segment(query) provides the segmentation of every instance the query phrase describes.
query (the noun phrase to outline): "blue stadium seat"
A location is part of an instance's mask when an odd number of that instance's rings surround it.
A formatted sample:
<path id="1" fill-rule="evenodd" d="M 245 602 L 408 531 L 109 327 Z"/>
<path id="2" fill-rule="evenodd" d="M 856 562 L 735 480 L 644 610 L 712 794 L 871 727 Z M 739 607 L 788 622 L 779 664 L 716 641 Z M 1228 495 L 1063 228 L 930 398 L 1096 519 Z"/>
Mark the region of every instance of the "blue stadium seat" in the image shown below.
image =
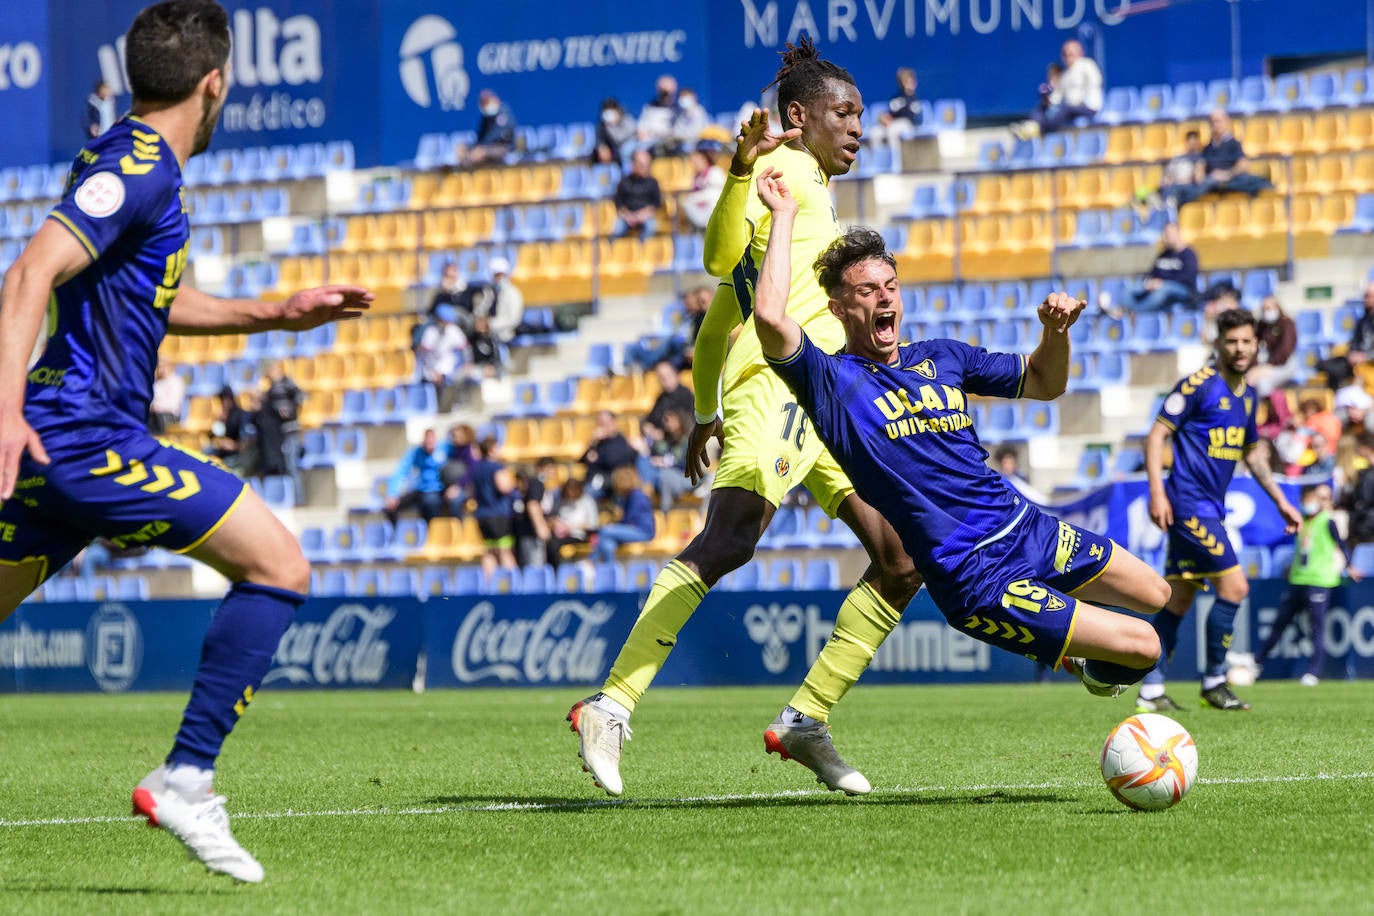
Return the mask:
<path id="1" fill-rule="evenodd" d="M 1374 575 L 1374 541 L 1356 545 L 1352 551 L 1351 565 L 1365 576 Z"/>
<path id="2" fill-rule="evenodd" d="M 965 285 L 960 294 L 960 310 L 963 314 L 977 318 L 987 318 L 992 316 L 993 308 L 993 289 L 990 284 L 972 282 Z"/>
<path id="3" fill-rule="evenodd" d="M 1144 471 L 1144 455 L 1141 449 L 1134 447 L 1123 447 L 1116 451 L 1112 467 L 1112 475 L 1118 478 L 1127 475 Z"/>
<path id="4" fill-rule="evenodd" d="M 1351 224 L 1337 228 L 1338 234 L 1365 234 L 1374 233 L 1374 194 L 1361 194 L 1356 197 L 1355 211 Z"/>
<path id="5" fill-rule="evenodd" d="M 1111 223 L 1109 211 L 1098 209 L 1079 210 L 1076 217 L 1074 238 L 1062 247 L 1074 249 L 1083 249 L 1099 247 L 1113 247 L 1118 243 L 1109 236 Z"/>
<path id="6" fill-rule="evenodd" d="M 812 506 L 806 510 L 802 531 L 806 539 L 804 546 L 814 548 L 846 548 L 859 546 L 857 536 L 844 524 L 838 520 L 830 518 L 821 506 Z"/>
<path id="7" fill-rule="evenodd" d="M 336 458 L 333 432 L 327 429 L 307 429 L 302 432 L 301 441 L 303 453 L 300 459 L 300 468 L 309 469 L 317 467 L 331 467 L 335 464 Z"/>
<path id="8" fill-rule="evenodd" d="M 1091 278 L 1068 278 L 1063 281 L 1063 289 L 1076 299 L 1084 300 L 1091 306 L 1096 305 L 1098 289 L 1096 280 Z"/>
<path id="9" fill-rule="evenodd" d="M 1171 334 L 1169 324 L 1169 316 L 1163 312 L 1146 312 L 1135 314 L 1133 330 L 1126 342 L 1128 351 L 1135 353 L 1160 352 L 1175 349 L 1177 342 Z"/>
<path id="10" fill-rule="evenodd" d="M 557 581 L 553 567 L 546 564 L 524 567 L 520 572 L 519 592 L 523 594 L 554 594 L 557 589 Z"/>
<path id="11" fill-rule="evenodd" d="M 65 576 L 59 576 L 48 580 L 43 587 L 43 596 L 45 601 L 54 602 L 71 602 L 88 600 L 88 590 L 84 581 L 73 577 Z"/>
<path id="12" fill-rule="evenodd" d="M 769 561 L 766 572 L 761 578 L 760 589 L 768 591 L 792 590 L 798 588 L 802 575 L 802 564 L 798 559 L 778 557 Z"/>
<path id="13" fill-rule="evenodd" d="M 1102 485 L 1108 480 L 1108 450 L 1100 447 L 1088 447 L 1083 450 L 1072 484 L 1075 489 L 1087 489 Z"/>
<path id="14" fill-rule="evenodd" d="M 336 525 L 330 532 L 328 542 L 328 548 L 331 553 L 333 562 L 344 562 L 348 563 L 364 561 L 365 557 L 361 551 L 362 529 L 360 525 L 352 524 Z"/>
<path id="15" fill-rule="evenodd" d="M 1028 167 L 1033 166 L 1041 160 L 1041 138 L 1016 139 L 1007 161 L 1008 167 Z"/>
<path id="16" fill-rule="evenodd" d="M 118 579 L 114 597 L 120 600 L 129 601 L 145 601 L 150 599 L 150 588 L 149 579 L 142 575 L 126 575 Z"/>
<path id="17" fill-rule="evenodd" d="M 355 166 L 355 150 L 350 140 L 328 142 L 325 146 L 324 155 L 324 171 L 352 171 Z"/>
<path id="18" fill-rule="evenodd" d="M 1214 109 L 1230 110 L 1239 93 L 1239 86 L 1238 81 L 1230 79 L 1218 79 L 1207 82 L 1205 109 L 1197 114 L 1204 115 Z"/>
<path id="19" fill-rule="evenodd" d="M 390 597 L 414 597 L 422 595 L 419 570 L 401 568 L 386 571 L 381 594 Z"/>
<path id="20" fill-rule="evenodd" d="M 833 558 L 816 558 L 806 561 L 802 575 L 801 588 L 807 590 L 833 590 L 840 588 L 840 571 L 838 561 Z"/>
<path id="21" fill-rule="evenodd" d="M 565 125 L 562 141 L 552 151 L 552 158 L 564 160 L 576 160 L 589 158 L 595 147 L 596 130 L 595 125 L 589 122 L 574 122 Z"/>
<path id="22" fill-rule="evenodd" d="M 1271 269 L 1256 269 L 1246 271 L 1243 278 L 1241 288 L 1243 304 L 1249 309 L 1257 309 L 1262 299 L 1275 293 L 1279 281 L 1277 270 Z"/>
<path id="23" fill-rule="evenodd" d="M 1089 129 L 1077 132 L 1075 143 L 1069 157 L 1069 163 L 1083 165 L 1097 163 L 1103 158 L 1106 152 L 1108 143 L 1108 132 L 1100 129 Z"/>
<path id="24" fill-rule="evenodd" d="M 401 560 L 423 547 L 427 538 L 427 523 L 418 518 L 402 518 L 397 521 L 388 545 L 381 558 L 394 561 Z"/>
<path id="25" fill-rule="evenodd" d="M 1039 158 L 1037 164 L 1047 168 L 1056 168 L 1065 166 L 1071 163 L 1075 154 L 1076 146 L 1074 132 L 1068 131 L 1056 131 L 1043 137 L 1041 142 Z"/>
<path id="26" fill-rule="evenodd" d="M 1305 309 L 1293 316 L 1299 341 L 1311 343 L 1327 342 L 1328 336 L 1325 327 L 1325 315 L 1320 309 Z"/>
<path id="27" fill-rule="evenodd" d="M 1178 121 L 1204 116 L 1210 111 L 1206 85 L 1200 82 L 1187 82 L 1172 86 L 1171 103 L 1163 116 L 1170 120 Z"/>
<path id="28" fill-rule="evenodd" d="M 1002 168 L 1008 164 L 1008 155 L 1002 140 L 987 140 L 982 143 L 979 149 L 978 161 L 980 169 L 986 170 Z"/>
<path id="29" fill-rule="evenodd" d="M 1338 98 L 1338 103 L 1346 106 L 1353 107 L 1374 103 L 1374 68 L 1355 68 L 1346 72 Z"/>
<path id="30" fill-rule="evenodd" d="M 1295 72 L 1281 75 L 1273 80 L 1273 99 L 1271 103 L 1274 109 L 1280 111 L 1288 111 L 1300 106 L 1303 101 L 1308 97 L 1309 91 L 1308 77 L 1304 74 Z"/>
<path id="31" fill-rule="evenodd" d="M 1057 404 L 1050 402 L 1031 401 L 1024 404 L 1023 430 L 1026 437 L 1057 434 L 1059 429 L 1059 409 Z"/>
<path id="32" fill-rule="evenodd" d="M 587 194 L 594 198 L 607 198 L 613 195 L 621 177 L 621 171 L 619 165 L 603 163 L 591 166 L 588 178 Z"/>
<path id="33" fill-rule="evenodd" d="M 1244 546 L 1237 551 L 1237 558 L 1241 567 L 1247 578 L 1252 580 L 1257 579 L 1269 578 L 1271 574 L 1271 558 L 1269 549 L 1265 547 L 1253 546 Z"/>
<path id="34" fill-rule="evenodd" d="M 419 569 L 419 581 L 417 595 L 423 598 L 438 597 L 446 596 L 454 592 L 453 580 L 450 572 L 447 568 L 436 566 L 430 566 Z"/>
<path id="35" fill-rule="evenodd" d="M 1068 391 L 1087 391 L 1094 390 L 1098 387 L 1095 372 L 1096 354 L 1074 351 L 1071 355 L 1068 368 L 1067 387 Z"/>
<path id="36" fill-rule="evenodd" d="M 522 582 L 520 571 L 498 568 L 489 575 L 484 577 L 481 593 L 491 595 L 499 595 L 520 594 Z"/>
<path id="37" fill-rule="evenodd" d="M 610 343 L 594 343 L 589 347 L 586 366 L 581 375 L 585 377 L 593 377 L 602 376 L 616 372 L 614 349 Z"/>
<path id="38" fill-rule="evenodd" d="M 282 475 L 274 475 L 263 478 L 263 488 L 262 495 L 269 508 L 280 510 L 292 509 L 296 508 L 297 498 L 294 482 L 290 477 Z"/>
<path id="39" fill-rule="evenodd" d="M 1333 72 L 1316 72 L 1308 77 L 1306 91 L 1292 107 L 1296 110 L 1318 110 L 1341 104 L 1342 80 L 1341 75 Z"/>
<path id="40" fill-rule="evenodd" d="M 381 571 L 373 569 L 361 569 L 354 572 L 354 583 L 353 594 L 368 597 L 378 597 L 384 593 L 385 579 Z"/>
<path id="41" fill-rule="evenodd" d="M 1267 111 L 1283 110 L 1274 92 L 1273 81 L 1267 77 L 1254 75 L 1243 78 L 1240 82 L 1235 96 L 1228 107 L 1230 113 L 1246 115 Z"/>
<path id="42" fill-rule="evenodd" d="M 375 562 L 390 558 L 394 529 L 389 521 L 379 520 L 367 522 L 363 525 L 354 551 L 364 562 Z"/>
<path id="43" fill-rule="evenodd" d="M 1028 292 L 1026 284 L 1022 282 L 998 282 L 993 289 L 991 307 L 993 313 L 1003 317 L 1013 315 L 1026 313 L 1028 306 L 1027 296 Z"/>
<path id="44" fill-rule="evenodd" d="M 951 131 L 956 130 L 961 131 L 965 129 L 967 119 L 965 103 L 962 99 L 940 99 L 933 102 L 931 116 L 928 121 L 932 129 L 937 132 Z"/>
<path id="45" fill-rule="evenodd" d="M 576 594 L 591 591 L 592 576 L 582 563 L 578 562 L 563 563 L 557 570 L 557 592 L 564 594 Z"/>
<path id="46" fill-rule="evenodd" d="M 629 591 L 638 592 L 647 592 L 660 571 L 661 565 L 655 561 L 641 560 L 633 560 L 626 564 L 626 585 Z"/>
<path id="47" fill-rule="evenodd" d="M 625 568 L 622 564 L 614 562 L 596 564 L 593 571 L 591 590 L 599 593 L 623 591 L 626 583 L 626 575 Z"/>
<path id="48" fill-rule="evenodd" d="M 1286 578 L 1290 566 L 1295 555 L 1295 548 L 1293 544 L 1281 544 L 1273 546 L 1271 553 L 1270 568 L 1272 576 L 1279 578 Z"/>
<path id="49" fill-rule="evenodd" d="M 778 507 L 757 546 L 762 549 L 787 549 L 802 545 L 801 535 L 804 511 L 797 506 L 784 504 Z"/>
<path id="50" fill-rule="evenodd" d="M 1147 85 L 1140 88 L 1136 105 L 1128 115 L 1128 121 L 1138 123 L 1147 123 L 1166 118 L 1172 105 L 1172 88 L 1167 85 Z"/>
<path id="51" fill-rule="evenodd" d="M 352 571 L 340 568 L 329 568 L 319 572 L 318 584 L 312 585 L 312 593 L 327 597 L 339 597 L 354 594 L 354 585 Z"/>
<path id="52" fill-rule="evenodd" d="M 1104 98 L 1102 107 L 1096 115 L 1096 121 L 1101 124 L 1114 125 L 1125 123 L 1139 107 L 1140 98 L 1138 88 L 1128 87 L 1114 87 L 1108 90 Z"/>
<path id="53" fill-rule="evenodd" d="M 760 589 L 762 560 L 756 557 L 737 569 L 726 575 L 722 581 L 723 588 L 728 591 L 754 591 Z"/>
<path id="54" fill-rule="evenodd" d="M 474 595 L 483 593 L 483 576 L 479 566 L 472 565 L 456 566 L 453 571 L 452 583 L 453 595 Z"/>

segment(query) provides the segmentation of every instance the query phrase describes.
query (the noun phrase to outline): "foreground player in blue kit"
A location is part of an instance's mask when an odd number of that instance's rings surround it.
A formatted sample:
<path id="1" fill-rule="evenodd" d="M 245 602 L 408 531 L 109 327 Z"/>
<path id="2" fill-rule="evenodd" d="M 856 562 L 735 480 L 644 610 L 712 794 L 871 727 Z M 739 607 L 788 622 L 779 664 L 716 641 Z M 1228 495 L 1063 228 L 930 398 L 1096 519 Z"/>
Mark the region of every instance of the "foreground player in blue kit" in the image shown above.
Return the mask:
<path id="1" fill-rule="evenodd" d="M 168 446 L 145 431 L 157 353 L 164 335 L 308 329 L 336 319 L 357 318 L 372 297 L 362 288 L 334 286 L 305 291 L 277 303 L 219 299 L 178 285 L 189 249 L 189 223 L 182 198 L 181 169 L 188 158 L 206 149 L 227 92 L 226 70 L 230 46 L 227 14 L 214 0 L 169 0 L 141 11 L 127 33 L 127 69 L 133 96 L 133 111 L 77 155 L 62 199 L 5 276 L 0 306 L 0 621 L 98 535 L 121 545 L 161 546 L 204 561 L 234 583 L 209 625 L 190 699 L 168 759 L 140 782 L 133 794 L 134 811 L 176 836 L 206 867 L 244 881 L 262 881 L 263 869 L 231 835 L 223 797 L 212 792 L 213 769 L 223 741 L 258 689 L 281 637 L 308 589 L 309 567 L 294 537 L 243 482 L 197 453 Z M 45 350 L 31 370 L 27 366 L 46 313 L 50 327 Z"/>
<path id="2" fill-rule="evenodd" d="M 1031 356 L 991 353 L 950 339 L 898 344 L 903 308 L 893 259 L 879 234 L 867 228 L 851 228 L 816 260 L 817 277 L 845 331 L 845 350 L 834 355 L 821 351 L 785 311 L 790 275 L 789 239 L 796 203 L 771 169 L 758 177 L 759 195 L 772 213 L 773 229 L 756 289 L 755 322 L 765 356 L 810 416 L 815 428 L 862 498 L 892 523 L 949 625 L 987 643 L 1070 671 L 1094 694 L 1112 696 L 1144 677 L 1159 658 L 1160 643 L 1148 621 L 1089 603 L 1100 602 L 1148 614 L 1158 611 L 1169 598 L 1169 585 L 1143 562 L 1109 540 L 1040 513 L 989 468 L 967 411 L 967 394 L 1050 400 L 1063 392 L 1067 381 L 1070 345 L 1067 331 L 1085 305 L 1063 293 L 1052 294 L 1038 307 L 1044 333 Z"/>
<path id="3" fill-rule="evenodd" d="M 1164 660 L 1143 680 L 1136 709 L 1147 712 L 1168 712 L 1181 707 L 1165 693 L 1166 668 L 1177 643 L 1179 627 L 1200 589 L 1211 583 L 1216 596 L 1206 620 L 1205 664 L 1200 697 L 1201 706 L 1231 711 L 1249 711 L 1250 705 L 1234 695 L 1226 684 L 1226 658 L 1239 605 L 1248 596 L 1249 586 L 1225 529 L 1225 495 L 1238 461 L 1245 460 L 1255 480 L 1276 505 L 1290 534 L 1297 532 L 1303 515 L 1289 503 L 1276 484 L 1265 454 L 1254 449 L 1259 440 L 1254 417 L 1259 397 L 1244 378 L 1258 350 L 1256 319 L 1248 310 L 1232 309 L 1217 315 L 1216 367 L 1206 367 L 1179 382 L 1164 402 L 1146 443 L 1146 465 L 1150 489 L 1149 509 L 1152 520 L 1169 535 L 1165 575 L 1173 585 L 1173 594 L 1164 612 L 1152 619 L 1162 644 Z M 1175 459 L 1166 483 L 1163 474 L 1163 449 L 1171 437 Z"/>

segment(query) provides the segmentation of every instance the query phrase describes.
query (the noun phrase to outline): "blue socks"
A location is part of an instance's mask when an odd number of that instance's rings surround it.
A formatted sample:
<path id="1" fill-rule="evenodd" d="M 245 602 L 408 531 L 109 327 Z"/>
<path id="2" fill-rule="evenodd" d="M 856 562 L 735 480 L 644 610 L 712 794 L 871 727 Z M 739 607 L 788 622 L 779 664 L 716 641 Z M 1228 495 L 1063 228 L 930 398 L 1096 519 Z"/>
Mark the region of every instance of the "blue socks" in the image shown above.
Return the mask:
<path id="1" fill-rule="evenodd" d="M 1148 684 L 1164 684 L 1169 663 L 1177 646 L 1179 628 L 1184 618 L 1164 609 L 1151 616 L 1150 621 L 1160 639 L 1161 645 L 1161 656 L 1156 666 L 1145 676 L 1144 681 Z"/>
<path id="2" fill-rule="evenodd" d="M 1205 625 L 1206 646 L 1204 674 L 1209 677 L 1224 676 L 1227 671 L 1225 657 L 1232 643 L 1234 623 L 1239 608 L 1237 604 L 1219 599 L 1214 600 Z"/>
<path id="3" fill-rule="evenodd" d="M 185 764 L 212 770 L 225 737 L 230 733 L 269 670 L 277 645 L 306 596 L 292 591 L 245 582 L 235 583 L 214 615 L 204 639 L 201 660 L 189 700 L 171 752 L 167 759 L 168 765 Z"/>

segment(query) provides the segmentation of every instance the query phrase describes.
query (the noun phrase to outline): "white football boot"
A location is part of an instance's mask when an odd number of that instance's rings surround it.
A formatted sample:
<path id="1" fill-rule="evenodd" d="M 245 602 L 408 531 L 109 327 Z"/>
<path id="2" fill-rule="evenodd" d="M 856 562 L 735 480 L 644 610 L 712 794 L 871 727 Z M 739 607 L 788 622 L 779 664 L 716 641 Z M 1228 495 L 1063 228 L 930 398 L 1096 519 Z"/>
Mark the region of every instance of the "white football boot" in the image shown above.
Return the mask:
<path id="1" fill-rule="evenodd" d="M 871 787 L 867 779 L 843 760 L 834 747 L 827 724 L 787 707 L 767 729 L 764 735 L 766 753 L 778 753 L 783 760 L 794 759 L 817 774 L 817 781 L 833 791 L 842 791 L 851 796 L 870 793 Z"/>
<path id="2" fill-rule="evenodd" d="M 575 703 L 566 717 L 571 724 L 571 728 L 579 737 L 579 755 L 583 761 L 583 770 L 591 774 L 596 785 L 613 797 L 623 793 L 623 782 L 618 768 L 624 741 L 631 737 L 631 730 L 627 721 L 596 703 L 598 694 Z"/>
<path id="3" fill-rule="evenodd" d="M 231 835 L 224 797 L 208 793 L 200 800 L 190 799 L 165 784 L 166 765 L 157 768 L 141 781 L 133 792 L 133 813 L 147 818 L 150 826 L 164 829 L 180 840 L 190 853 L 211 871 L 225 874 L 241 882 L 259 883 L 264 879 L 264 869 Z"/>

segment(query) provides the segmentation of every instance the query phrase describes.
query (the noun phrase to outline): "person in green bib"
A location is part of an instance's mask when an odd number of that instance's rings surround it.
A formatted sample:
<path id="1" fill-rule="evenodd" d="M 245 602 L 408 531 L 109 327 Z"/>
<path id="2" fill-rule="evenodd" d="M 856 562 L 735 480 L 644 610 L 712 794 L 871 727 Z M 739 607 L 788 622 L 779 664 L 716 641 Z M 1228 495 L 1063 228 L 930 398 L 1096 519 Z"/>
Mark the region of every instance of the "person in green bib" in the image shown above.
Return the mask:
<path id="1" fill-rule="evenodd" d="M 1325 622 L 1331 599 L 1332 590 L 1340 585 L 1343 571 L 1355 582 L 1361 579 L 1359 571 L 1350 564 L 1350 552 L 1340 535 L 1332 517 L 1333 495 L 1329 485 L 1321 484 L 1303 490 L 1301 506 L 1303 521 L 1296 538 L 1294 558 L 1288 572 L 1288 587 L 1281 598 L 1276 618 L 1268 636 L 1255 658 L 1256 665 L 1261 667 L 1298 614 L 1305 610 L 1309 612 L 1312 646 L 1310 662 L 1300 681 L 1304 686 L 1317 686 L 1325 661 Z"/>

